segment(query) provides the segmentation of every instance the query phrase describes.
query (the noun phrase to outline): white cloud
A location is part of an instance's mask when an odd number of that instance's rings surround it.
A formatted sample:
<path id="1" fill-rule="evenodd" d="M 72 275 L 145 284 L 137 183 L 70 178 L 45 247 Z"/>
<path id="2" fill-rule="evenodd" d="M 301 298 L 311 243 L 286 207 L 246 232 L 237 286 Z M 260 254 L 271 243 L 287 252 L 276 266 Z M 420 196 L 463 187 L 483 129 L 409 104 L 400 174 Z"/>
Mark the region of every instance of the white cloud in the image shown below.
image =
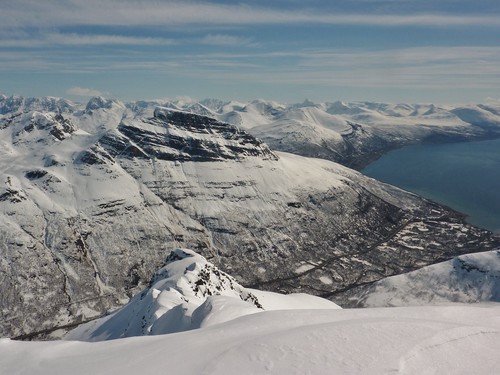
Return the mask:
<path id="1" fill-rule="evenodd" d="M 86 35 L 80 34 L 63 34 L 60 33 L 56 34 L 48 34 L 46 37 L 47 42 L 51 43 L 69 45 L 171 45 L 176 43 L 170 39 L 147 37 L 134 37 L 115 35 L 96 35 L 90 34 Z"/>
<path id="2" fill-rule="evenodd" d="M 221 34 L 208 34 L 200 40 L 200 43 L 209 45 L 228 46 L 248 46 L 255 45 L 250 38 L 247 38 L 229 35 Z"/>
<path id="3" fill-rule="evenodd" d="M 70 95 L 82 97 L 105 96 L 110 94 L 106 92 L 102 92 L 98 90 L 88 88 L 84 88 L 76 86 L 70 88 L 65 92 L 69 95 Z"/>
<path id="4" fill-rule="evenodd" d="M 500 103 L 500 98 L 488 97 L 486 97 L 483 101 L 487 104 L 492 104 L 499 105 Z"/>

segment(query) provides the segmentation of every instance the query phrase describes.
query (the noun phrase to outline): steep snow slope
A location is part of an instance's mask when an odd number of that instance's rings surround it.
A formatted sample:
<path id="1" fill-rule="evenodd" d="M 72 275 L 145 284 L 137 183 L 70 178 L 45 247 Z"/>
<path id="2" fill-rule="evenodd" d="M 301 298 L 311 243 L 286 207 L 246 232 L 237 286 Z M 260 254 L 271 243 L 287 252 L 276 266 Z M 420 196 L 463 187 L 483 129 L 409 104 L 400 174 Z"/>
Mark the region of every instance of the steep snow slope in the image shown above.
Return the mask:
<path id="1" fill-rule="evenodd" d="M 354 286 L 418 268 L 459 254 L 494 248 L 499 242 L 488 233 L 462 223 L 462 216 L 395 188 L 368 178 L 332 162 L 271 151 L 267 145 L 239 128 L 204 117 L 139 102 L 131 105 L 96 97 L 84 106 L 50 98 L 36 100 L 4 97 L 0 125 L 0 245 L 0 336 L 20 334 L 87 320 L 123 303 L 145 286 L 171 249 L 178 247 L 192 248 L 208 258 L 224 271 L 231 271 L 243 285 L 260 286 L 271 290 L 304 291 L 334 298 Z M 265 116 L 280 116 L 270 109 Z"/>
<path id="2" fill-rule="evenodd" d="M 490 305 L 456 306 L 445 307 L 421 307 L 338 310 L 301 310 L 269 311 L 245 316 L 217 325 L 175 334 L 129 338 L 95 343 L 61 341 L 53 342 L 22 342 L 0 339 L 0 367 L 6 374 L 25 373 L 48 374 L 153 374 L 167 372 L 177 374 L 293 374 L 376 374 L 393 373 L 416 374 L 495 374 L 500 364 L 498 354 L 500 347 L 500 307 Z"/>
<path id="3" fill-rule="evenodd" d="M 155 273 L 150 283 L 150 287 L 134 297 L 127 305 L 111 315 L 86 324 L 75 329 L 66 336 L 66 340 L 100 341 L 132 336 L 155 335 L 189 330 L 202 327 L 206 327 L 234 319 L 244 315 L 256 313 L 266 310 L 315 308 L 334 309 L 339 307 L 328 300 L 304 294 L 280 295 L 276 293 L 245 289 L 234 278 L 220 270 L 201 256 L 191 250 L 177 249 L 168 256 L 163 267 Z"/>
<path id="4" fill-rule="evenodd" d="M 350 304 L 361 307 L 404 306 L 438 304 L 453 302 L 472 303 L 481 302 L 500 302 L 500 249 L 495 251 L 463 255 L 448 261 L 433 265 L 408 273 L 383 279 L 369 286 L 354 291 Z"/>

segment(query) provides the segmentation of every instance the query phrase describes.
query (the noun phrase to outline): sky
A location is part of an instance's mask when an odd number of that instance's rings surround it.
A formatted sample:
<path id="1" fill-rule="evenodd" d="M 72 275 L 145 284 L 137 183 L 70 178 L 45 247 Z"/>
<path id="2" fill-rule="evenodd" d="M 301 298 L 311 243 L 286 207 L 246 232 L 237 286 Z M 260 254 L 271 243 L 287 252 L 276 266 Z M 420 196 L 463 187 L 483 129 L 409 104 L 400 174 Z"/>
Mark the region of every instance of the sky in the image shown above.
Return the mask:
<path id="1" fill-rule="evenodd" d="M 241 1 L 215 0 L 210 1 L 126 0 L 0 0 L 0 94 L 29 96 L 59 96 L 82 102 L 95 94 L 128 101 L 189 96 L 196 99 L 250 100 L 260 98 L 287 103 L 301 102 L 307 98 L 316 102 L 337 100 L 424 103 L 477 103 L 500 99 L 500 0 L 265 0 Z"/>

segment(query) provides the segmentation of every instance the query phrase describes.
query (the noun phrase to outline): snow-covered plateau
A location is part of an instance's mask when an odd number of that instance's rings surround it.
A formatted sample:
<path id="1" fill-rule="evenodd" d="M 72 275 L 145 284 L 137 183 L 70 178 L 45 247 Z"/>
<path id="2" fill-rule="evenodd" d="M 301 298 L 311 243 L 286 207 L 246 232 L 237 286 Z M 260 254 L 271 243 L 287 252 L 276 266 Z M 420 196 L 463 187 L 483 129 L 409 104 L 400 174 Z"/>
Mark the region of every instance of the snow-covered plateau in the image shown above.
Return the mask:
<path id="1" fill-rule="evenodd" d="M 494 107 L 443 108 L 434 106 L 392 106 L 369 103 L 284 105 L 260 101 L 248 103 L 224 103 L 214 100 L 192 103 L 159 101 L 126 103 L 97 97 L 82 105 L 57 98 L 0 97 L 0 336 L 44 337 L 56 328 L 68 328 L 104 315 L 108 311 L 123 305 L 145 288 L 172 248 L 191 248 L 246 287 L 286 293 L 302 292 L 325 297 L 341 305 L 349 299 L 351 289 L 464 254 L 490 250 L 500 245 L 500 238 L 465 223 L 461 214 L 365 176 L 330 160 L 311 158 L 281 151 L 274 141 L 270 146 L 254 134 L 276 136 L 275 130 L 297 128 L 302 139 L 323 145 L 328 136 L 339 141 L 332 150 L 343 155 L 372 155 L 373 135 L 387 134 L 414 142 L 435 137 L 480 137 L 497 130 L 497 111 Z M 281 145 L 292 145 L 292 130 L 281 138 Z M 312 141 L 311 128 L 320 137 Z M 220 299 L 211 302 L 216 309 Z"/>
<path id="2" fill-rule="evenodd" d="M 178 249 L 169 255 L 163 267 L 155 273 L 149 287 L 122 308 L 106 317 L 79 327 L 61 341 L 27 342 L 0 339 L 0 372 L 7 374 L 154 374 L 158 373 L 193 374 L 381 374 L 391 373 L 412 374 L 497 374 L 500 361 L 497 354 L 500 349 L 500 305 L 489 304 L 386 308 L 342 309 L 327 300 L 302 294 L 283 295 L 246 289 L 205 259 L 190 250 Z M 469 256 L 484 261 L 484 254 Z"/>

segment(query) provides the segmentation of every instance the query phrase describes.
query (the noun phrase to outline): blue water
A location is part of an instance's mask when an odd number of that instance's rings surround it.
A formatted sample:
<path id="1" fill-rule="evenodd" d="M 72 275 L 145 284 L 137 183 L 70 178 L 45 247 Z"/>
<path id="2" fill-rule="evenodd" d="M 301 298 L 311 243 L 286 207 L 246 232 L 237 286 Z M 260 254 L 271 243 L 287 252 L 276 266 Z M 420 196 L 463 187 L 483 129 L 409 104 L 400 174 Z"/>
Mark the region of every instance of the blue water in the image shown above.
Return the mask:
<path id="1" fill-rule="evenodd" d="M 468 215 L 467 221 L 479 227 L 500 233 L 500 139 L 496 140 L 434 145 L 424 145 L 408 146 L 388 153 L 365 168 L 362 172 L 366 175 L 397 186 L 443 204 Z"/>

